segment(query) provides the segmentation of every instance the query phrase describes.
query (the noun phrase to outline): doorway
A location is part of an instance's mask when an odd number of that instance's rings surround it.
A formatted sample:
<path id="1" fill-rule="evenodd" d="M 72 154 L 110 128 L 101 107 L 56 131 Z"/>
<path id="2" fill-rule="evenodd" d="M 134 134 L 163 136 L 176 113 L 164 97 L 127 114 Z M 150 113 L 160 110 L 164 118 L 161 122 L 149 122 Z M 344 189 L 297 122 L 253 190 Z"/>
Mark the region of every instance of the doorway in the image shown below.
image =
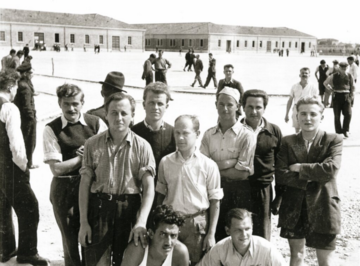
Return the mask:
<path id="1" fill-rule="evenodd" d="M 231 53 L 231 40 L 227 40 L 226 51 L 226 52 Z"/>
<path id="2" fill-rule="evenodd" d="M 271 52 L 271 41 L 267 41 L 267 47 L 266 51 L 269 52 Z"/>
<path id="3" fill-rule="evenodd" d="M 305 53 L 305 42 L 302 42 L 301 45 L 301 53 Z"/>
<path id="4" fill-rule="evenodd" d="M 112 50 L 116 50 L 120 51 L 120 36 L 112 36 Z"/>

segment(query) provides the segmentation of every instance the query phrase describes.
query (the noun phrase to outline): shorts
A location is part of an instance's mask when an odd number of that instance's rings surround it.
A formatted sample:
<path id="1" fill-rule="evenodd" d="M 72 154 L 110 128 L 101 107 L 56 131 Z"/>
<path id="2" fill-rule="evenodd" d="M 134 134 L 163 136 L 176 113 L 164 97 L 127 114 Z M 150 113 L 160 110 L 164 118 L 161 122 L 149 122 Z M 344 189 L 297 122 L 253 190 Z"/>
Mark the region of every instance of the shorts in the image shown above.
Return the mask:
<path id="1" fill-rule="evenodd" d="M 325 91 L 325 87 L 323 83 L 325 81 L 319 81 L 319 95 L 324 95 Z"/>
<path id="2" fill-rule="evenodd" d="M 300 128 L 300 126 L 297 119 L 297 112 L 296 105 L 294 105 L 292 112 L 292 126 L 295 128 Z"/>
<path id="3" fill-rule="evenodd" d="M 299 219 L 297 223 L 293 229 L 281 228 L 280 237 L 288 239 L 304 239 L 305 237 L 306 242 L 306 246 L 317 249 L 328 250 L 336 250 L 336 234 L 324 234 L 318 233 L 311 231 L 309 222 L 308 220 L 306 204 L 306 199 L 304 199 Z"/>

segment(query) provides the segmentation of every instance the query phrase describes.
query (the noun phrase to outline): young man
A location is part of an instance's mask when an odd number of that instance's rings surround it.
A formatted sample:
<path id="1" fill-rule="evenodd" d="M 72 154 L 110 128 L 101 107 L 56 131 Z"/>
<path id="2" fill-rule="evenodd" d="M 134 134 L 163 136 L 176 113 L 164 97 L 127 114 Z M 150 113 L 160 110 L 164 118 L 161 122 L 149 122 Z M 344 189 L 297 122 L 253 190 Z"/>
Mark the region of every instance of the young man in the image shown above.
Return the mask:
<path id="1" fill-rule="evenodd" d="M 203 87 L 202 81 L 200 75 L 203 70 L 203 64 L 201 58 L 200 60 L 200 55 L 196 55 L 196 62 L 194 66 L 195 74 L 196 74 L 195 77 L 193 84 L 191 84 L 191 88 L 192 86 L 193 88 L 198 80 L 200 87 Z"/>
<path id="2" fill-rule="evenodd" d="M 181 227 L 185 222 L 183 218 L 179 213 L 174 211 L 171 205 L 158 205 L 149 218 L 149 224 L 148 235 L 150 240 L 148 245 L 145 249 L 140 246 L 135 246 L 133 242 L 130 243 L 124 253 L 124 257 L 121 266 L 144 266 L 151 265 L 174 266 L 189 266 L 189 256 L 188 251 L 185 245 L 178 240 L 177 242 Z"/>
<path id="3" fill-rule="evenodd" d="M 256 147 L 254 159 L 254 174 L 249 177 L 251 189 L 252 212 L 255 214 L 253 218 L 254 227 L 253 234 L 264 238 L 270 241 L 271 233 L 271 206 L 274 213 L 278 212 L 280 205 L 282 190 L 281 186 L 276 185 L 276 200 L 272 201 L 273 196 L 271 184 L 274 180 L 276 157 L 280 147 L 282 136 L 280 128 L 276 125 L 269 122 L 263 117 L 268 103 L 268 96 L 266 92 L 261 90 L 249 90 L 244 93 L 242 100 L 242 104 L 244 108 L 245 118 L 241 120 L 241 123 L 253 132 L 256 140 Z"/>
<path id="4" fill-rule="evenodd" d="M 175 120 L 175 138 L 178 149 L 175 153 L 165 156 L 161 161 L 159 169 L 159 179 L 156 187 L 157 195 L 157 204 L 163 204 L 172 205 L 175 211 L 181 212 L 185 219 L 185 223 L 181 229 L 179 236 L 179 240 L 183 242 L 188 248 L 191 262 L 191 265 L 195 265 L 201 258 L 215 243 L 215 234 L 219 213 L 220 200 L 223 198 L 223 192 L 220 186 L 220 176 L 216 163 L 197 151 L 195 145 L 200 133 L 199 128 L 199 122 L 197 117 L 188 115 L 182 115 Z"/>
<path id="5" fill-rule="evenodd" d="M 219 242 L 209 251 L 197 265 L 198 266 L 247 265 L 281 266 L 285 266 L 286 264 L 282 256 L 270 242 L 260 237 L 252 235 L 253 231 L 252 217 L 252 213 L 244 209 L 236 208 L 229 211 L 226 216 L 226 225 L 225 227 L 228 237 Z"/>
<path id="6" fill-rule="evenodd" d="M 238 100 L 240 96 L 239 92 L 231 88 L 224 88 L 217 96 L 216 106 L 219 117 L 219 121 L 218 125 L 207 130 L 203 137 L 200 150 L 203 154 L 216 162 L 220 171 L 221 179 L 221 183 L 224 193 L 224 197 L 221 202 L 220 214 L 216 234 L 216 240 L 218 241 L 226 237 L 225 226 L 225 215 L 231 209 L 237 207 L 251 209 L 251 191 L 248 177 L 254 173 L 253 165 L 255 146 L 256 145 L 253 133 L 236 119 L 236 112 L 239 108 Z"/>
<path id="7" fill-rule="evenodd" d="M 80 178 L 79 170 L 82 163 L 83 150 L 85 141 L 92 136 L 97 134 L 107 129 L 103 121 L 98 117 L 87 114 L 81 112 L 84 102 L 84 93 L 78 86 L 71 84 L 65 84 L 57 88 L 58 103 L 62 111 L 62 115 L 49 123 L 45 127 L 43 135 L 44 161 L 50 168 L 53 175 L 50 192 L 50 198 L 53 208 L 55 218 L 61 232 L 63 244 L 65 266 L 81 266 L 81 262 L 78 245 L 78 234 L 80 226 L 79 207 L 78 197 Z"/>
<path id="8" fill-rule="evenodd" d="M 223 88 L 228 87 L 238 90 L 240 94 L 239 103 L 242 103 L 242 99 L 244 92 L 244 90 L 240 82 L 232 78 L 232 77 L 234 73 L 234 69 L 233 65 L 229 64 L 228 65 L 224 65 L 224 71 L 225 79 L 221 79 L 218 86 L 217 93 L 219 93 Z M 238 111 L 237 113 L 238 117 L 242 115 L 241 106 L 240 106 Z"/>
<path id="9" fill-rule="evenodd" d="M 336 183 L 336 177 L 340 168 L 342 152 L 342 139 L 339 135 L 322 131 L 320 125 L 323 118 L 324 107 L 318 97 L 306 97 L 299 100 L 296 107 L 298 112 L 297 117 L 301 129 L 301 133 L 284 137 L 276 164 L 276 177 L 279 184 L 286 186 L 286 190 L 283 194 L 279 215 L 279 226 L 281 230 L 280 236 L 288 239 L 291 253 L 290 265 L 302 265 L 305 254 L 305 245 L 316 249 L 317 256 L 319 265 L 326 266 L 334 265 L 333 257 L 335 254 L 336 234 L 340 233 L 341 224 L 340 211 L 340 200 Z"/>
<path id="10" fill-rule="evenodd" d="M 15 56 L 13 57 L 10 65 L 9 68 L 11 68 L 15 70 L 20 66 L 20 60 L 24 54 L 25 53 L 21 50 L 18 50 Z"/>
<path id="11" fill-rule="evenodd" d="M 354 63 L 354 59 L 355 60 L 353 56 L 351 56 L 347 58 L 347 61 L 349 65 L 349 71 L 348 71 L 352 76 L 354 83 L 356 83 L 357 82 L 358 68 L 357 64 Z"/>
<path id="12" fill-rule="evenodd" d="M 32 265 L 48 265 L 48 260 L 39 256 L 37 249 L 37 232 L 39 220 L 39 213 L 38 202 L 31 188 L 29 181 L 30 175 L 27 165 L 26 151 L 22 134 L 20 129 L 21 123 L 20 114 L 18 109 L 15 105 L 11 103 L 14 99 L 17 91 L 15 87 L 20 75 L 14 71 L 8 70 L 0 73 L 0 145 L 1 149 L 0 156 L 0 227 L 1 231 L 0 244 L 1 262 L 7 262 L 12 257 L 17 256 L 17 263 L 26 263 Z M 18 221 L 18 249 L 16 249 L 16 245 L 14 227 L 12 219 L 13 215 L 12 208 L 15 210 Z"/>
<path id="13" fill-rule="evenodd" d="M 151 54 L 149 58 L 145 61 L 143 68 L 143 72 L 142 77 L 143 80 L 146 80 L 146 85 L 147 85 L 153 82 L 153 74 L 152 65 L 156 58 L 156 56 L 155 54 Z"/>
<path id="14" fill-rule="evenodd" d="M 146 115 L 145 119 L 131 128 L 136 134 L 148 141 L 151 146 L 156 163 L 156 171 L 163 157 L 175 151 L 176 147 L 174 135 L 174 127 L 165 122 L 163 118 L 169 105 L 169 101 L 172 100 L 170 93 L 166 84 L 159 82 L 149 84 L 145 89 L 143 96 L 143 105 Z M 157 173 L 155 179 L 155 187 L 157 180 Z"/>
<path id="15" fill-rule="evenodd" d="M 310 69 L 306 67 L 300 69 L 300 73 L 299 77 L 301 78 L 301 81 L 292 86 L 289 99 L 287 103 L 285 119 L 286 124 L 289 120 L 289 112 L 293 103 L 294 103 L 294 105 L 292 111 L 292 120 L 293 124 L 292 124 L 295 129 L 296 134 L 300 131 L 300 127 L 297 120 L 296 116 L 297 112 L 296 104 L 299 99 L 306 96 L 314 96 L 319 95 L 319 90 L 311 83 L 309 83 L 310 71 Z"/>
<path id="16" fill-rule="evenodd" d="M 216 59 L 214 58 L 213 57 L 212 53 L 209 53 L 209 61 L 208 74 L 204 87 L 205 90 L 207 86 L 208 86 L 211 80 L 212 78 L 213 80 L 215 89 L 217 88 L 216 71 Z"/>
<path id="17" fill-rule="evenodd" d="M 191 70 L 190 59 L 191 49 L 189 49 L 189 50 L 185 55 L 185 59 L 186 63 L 184 68 L 183 71 L 185 71 L 187 70 L 185 70 L 188 65 L 188 69 L 187 71 L 193 71 Z"/>
<path id="18" fill-rule="evenodd" d="M 1 72 L 7 71 L 6 70 L 6 69 L 11 67 L 11 64 L 16 53 L 16 50 L 12 49 L 11 48 L 9 55 L 3 57 L 1 61 L 1 65 L 2 67 Z"/>
<path id="19" fill-rule="evenodd" d="M 81 181 L 79 194 L 80 216 L 80 226 L 79 238 L 81 245 L 85 247 L 85 259 L 86 265 L 108 266 L 113 265 L 117 266 L 121 265 L 123 253 L 130 238 L 134 237 L 134 245 L 138 245 L 140 240 L 143 248 L 146 248 L 146 223 L 154 198 L 154 191 L 155 161 L 149 143 L 131 131 L 129 126 L 135 114 L 136 102 L 131 96 L 123 93 L 117 93 L 110 96 L 105 104 L 106 118 L 109 124 L 109 129 L 103 133 L 89 139 L 85 144 L 83 165 L 80 171 L 81 175 Z"/>
<path id="20" fill-rule="evenodd" d="M 326 79 L 327 78 L 327 74 L 326 74 L 329 69 L 329 66 L 327 65 L 325 60 L 321 60 L 320 63 L 315 72 L 315 76 L 318 82 L 319 90 L 319 94 L 323 103 L 324 103 L 325 91 L 325 87 L 323 83 Z M 319 72 L 319 76 L 318 78 L 318 74 Z"/>
<path id="21" fill-rule="evenodd" d="M 329 77 L 324 83 L 324 84 L 333 95 L 333 108 L 334 116 L 335 132 L 339 134 L 344 134 L 345 138 L 349 137 L 350 125 L 352 114 L 352 104 L 354 97 L 354 92 L 355 90 L 352 75 L 346 72 L 348 64 L 345 62 L 340 62 L 340 67 L 337 72 Z M 341 123 L 341 112 L 343 115 L 343 123 Z"/>
<path id="22" fill-rule="evenodd" d="M 163 55 L 163 51 L 159 49 L 158 56 L 153 63 L 155 66 L 155 81 L 163 82 L 163 83 L 167 84 L 166 73 L 167 73 L 167 69 L 170 69 L 171 67 L 171 63 L 166 59 L 162 57 Z"/>

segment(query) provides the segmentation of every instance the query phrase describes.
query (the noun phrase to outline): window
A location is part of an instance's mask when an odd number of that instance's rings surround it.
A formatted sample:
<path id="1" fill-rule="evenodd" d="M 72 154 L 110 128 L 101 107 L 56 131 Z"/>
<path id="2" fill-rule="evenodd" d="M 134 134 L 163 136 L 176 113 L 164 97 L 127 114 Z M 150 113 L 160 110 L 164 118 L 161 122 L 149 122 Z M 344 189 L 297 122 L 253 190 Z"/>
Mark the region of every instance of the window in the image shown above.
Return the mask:
<path id="1" fill-rule="evenodd" d="M 85 43 L 88 44 L 90 43 L 90 39 L 89 35 L 85 35 Z"/>
<path id="2" fill-rule="evenodd" d="M 70 34 L 70 43 L 75 43 L 75 34 Z"/>
<path id="3" fill-rule="evenodd" d="M 218 40 L 218 47 L 221 47 L 221 40 Z"/>
<path id="4" fill-rule="evenodd" d="M 160 39 L 160 46 L 163 46 L 163 39 Z"/>
<path id="5" fill-rule="evenodd" d="M 181 44 L 183 46 L 185 46 L 185 41 L 186 40 L 182 39 Z"/>
<path id="6" fill-rule="evenodd" d="M 159 47 L 160 43 L 160 40 L 158 38 L 157 40 L 157 44 Z"/>
<path id="7" fill-rule="evenodd" d="M 291 42 L 289 42 L 289 48 L 291 48 Z"/>
<path id="8" fill-rule="evenodd" d="M 311 42 L 309 42 L 309 48 L 311 48 Z"/>
<path id="9" fill-rule="evenodd" d="M 145 41 L 145 45 L 148 46 L 152 45 L 151 44 L 151 40 L 150 39 L 146 39 Z"/>
<path id="10" fill-rule="evenodd" d="M 192 41 L 193 40 L 189 39 L 189 46 L 192 46 Z"/>
<path id="11" fill-rule="evenodd" d="M 59 33 L 55 33 L 55 43 L 59 43 L 60 42 L 59 38 L 60 39 Z"/>
<path id="12" fill-rule="evenodd" d="M 285 42 L 282 42 L 282 48 L 286 47 L 285 46 Z"/>
<path id="13" fill-rule="evenodd" d="M 170 46 L 174 45 L 173 44 L 172 39 L 170 39 Z"/>
<path id="14" fill-rule="evenodd" d="M 259 42 L 259 47 L 262 48 L 262 41 Z"/>
<path id="15" fill-rule="evenodd" d="M 247 41 L 245 41 L 244 46 L 247 47 Z"/>
<path id="16" fill-rule="evenodd" d="M 176 46 L 176 42 L 175 39 L 170 39 L 170 46 Z"/>
<path id="17" fill-rule="evenodd" d="M 236 46 L 239 47 L 240 47 L 240 41 L 238 39 L 237 42 Z"/>
<path id="18" fill-rule="evenodd" d="M 203 47 L 204 43 L 203 39 L 200 39 L 200 47 Z"/>
<path id="19" fill-rule="evenodd" d="M 255 47 L 255 41 L 252 41 L 252 47 Z"/>
<path id="20" fill-rule="evenodd" d="M 295 48 L 297 48 L 298 47 L 298 43 L 296 41 L 295 43 Z"/>
<path id="21" fill-rule="evenodd" d="M 275 46 L 277 49 L 278 45 L 278 41 L 276 41 Z"/>
<path id="22" fill-rule="evenodd" d="M 23 42 L 23 32 L 18 32 L 18 42 Z"/>
<path id="23" fill-rule="evenodd" d="M 128 45 L 132 45 L 132 37 L 129 36 L 128 39 Z"/>
<path id="24" fill-rule="evenodd" d="M 104 43 L 103 39 L 103 35 L 99 35 L 99 44 L 103 44 Z"/>
<path id="25" fill-rule="evenodd" d="M 0 31 L 0 41 L 5 41 L 5 31 Z"/>

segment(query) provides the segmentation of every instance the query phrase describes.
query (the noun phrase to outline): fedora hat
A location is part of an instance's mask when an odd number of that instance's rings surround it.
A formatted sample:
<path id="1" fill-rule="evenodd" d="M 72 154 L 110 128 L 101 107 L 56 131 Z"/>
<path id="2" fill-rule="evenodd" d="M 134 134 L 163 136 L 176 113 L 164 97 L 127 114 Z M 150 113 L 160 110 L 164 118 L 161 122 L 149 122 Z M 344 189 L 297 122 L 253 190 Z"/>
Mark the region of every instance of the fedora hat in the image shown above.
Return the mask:
<path id="1" fill-rule="evenodd" d="M 122 89 L 124 85 L 125 79 L 124 75 L 120 72 L 116 72 L 114 71 L 107 74 L 105 81 L 99 81 L 99 83 L 105 85 L 105 86 L 109 86 L 114 89 L 121 91 L 123 91 L 123 89 Z"/>

